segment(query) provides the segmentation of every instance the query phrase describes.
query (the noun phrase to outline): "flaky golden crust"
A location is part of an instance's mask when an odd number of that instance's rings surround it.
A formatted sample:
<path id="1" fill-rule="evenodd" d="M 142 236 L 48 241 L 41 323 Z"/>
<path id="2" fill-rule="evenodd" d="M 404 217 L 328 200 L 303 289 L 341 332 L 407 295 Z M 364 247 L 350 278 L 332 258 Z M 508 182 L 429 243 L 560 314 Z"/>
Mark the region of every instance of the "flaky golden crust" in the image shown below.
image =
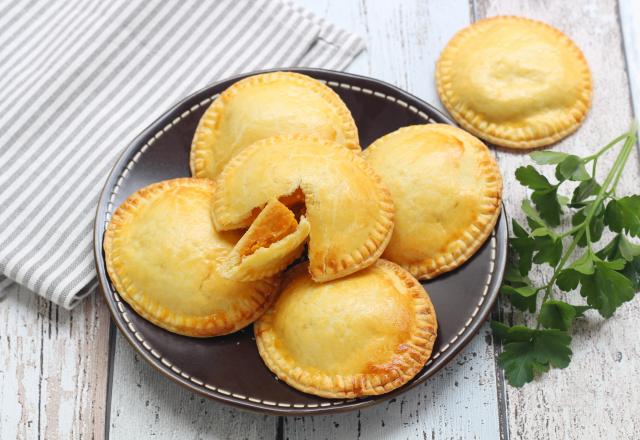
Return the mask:
<path id="1" fill-rule="evenodd" d="M 269 277 L 283 271 L 290 264 L 301 255 L 310 232 L 310 224 L 303 215 L 299 222 L 295 220 L 294 213 L 279 201 L 273 199 L 268 202 L 266 206 L 258 215 L 249 228 L 227 256 L 222 261 L 218 269 L 219 273 L 226 278 L 241 281 L 253 281 Z"/>
<path id="2" fill-rule="evenodd" d="M 437 324 L 435 311 L 429 297 L 417 280 L 398 265 L 379 259 L 374 266 L 349 277 L 323 284 L 315 284 L 310 280 L 304 263 L 293 268 L 286 274 L 281 295 L 271 308 L 255 323 L 254 328 L 258 350 L 268 368 L 289 385 L 301 391 L 328 398 L 353 398 L 387 393 L 405 384 L 421 371 L 431 354 L 437 333 Z M 290 314 L 298 315 L 296 320 L 289 319 Z"/>
<path id="3" fill-rule="evenodd" d="M 429 279 L 458 267 L 474 254 L 491 234 L 500 212 L 502 181 L 498 166 L 487 147 L 478 139 L 458 128 L 442 124 L 427 124 L 402 128 L 375 141 L 364 153 L 366 159 L 390 190 L 396 207 L 395 230 L 382 257 L 401 265 L 419 279 Z"/>
<path id="4" fill-rule="evenodd" d="M 558 141 L 575 131 L 584 120 L 591 104 L 592 94 L 592 81 L 588 64 L 579 48 L 561 31 L 544 23 L 522 17 L 500 16 L 481 20 L 457 33 L 442 52 L 436 68 L 436 83 L 440 99 L 449 112 L 462 127 L 479 137 L 499 146 L 518 149 L 542 147 Z"/>
<path id="5" fill-rule="evenodd" d="M 190 157 L 190 165 L 193 177 L 204 177 L 214 179 L 232 157 L 248 145 L 263 138 L 281 134 L 305 133 L 336 141 L 350 149 L 360 151 L 357 128 L 349 110 L 336 93 L 324 84 L 308 76 L 291 72 L 273 72 L 249 77 L 235 83 L 221 94 L 209 107 L 200 120 L 193 139 Z M 246 97 L 246 104 L 237 102 L 239 97 Z M 233 125 L 236 119 L 242 120 L 242 124 Z"/>
<path id="6" fill-rule="evenodd" d="M 214 188 L 213 182 L 203 179 L 180 178 L 156 183 L 141 189 L 129 197 L 114 213 L 106 232 L 103 245 L 108 274 L 120 296 L 143 318 L 169 331 L 187 336 L 206 337 L 232 333 L 253 322 L 270 306 L 279 285 L 278 277 L 252 283 L 226 281 L 216 276 L 215 267 L 219 258 L 227 254 L 237 239 L 237 234 L 217 234 L 211 223 L 209 207 Z"/>
<path id="7" fill-rule="evenodd" d="M 212 205 L 212 216 L 217 230 L 229 230 L 249 226 L 252 211 L 263 206 L 271 199 L 293 194 L 299 189 L 304 193 L 306 208 L 306 217 L 311 227 L 309 243 L 310 272 L 314 280 L 322 282 L 342 277 L 362 269 L 374 263 L 382 253 L 390 238 L 393 228 L 394 207 L 389 192 L 362 156 L 333 142 L 305 135 L 277 136 L 259 141 L 246 148 L 229 162 L 216 181 L 217 188 Z"/>

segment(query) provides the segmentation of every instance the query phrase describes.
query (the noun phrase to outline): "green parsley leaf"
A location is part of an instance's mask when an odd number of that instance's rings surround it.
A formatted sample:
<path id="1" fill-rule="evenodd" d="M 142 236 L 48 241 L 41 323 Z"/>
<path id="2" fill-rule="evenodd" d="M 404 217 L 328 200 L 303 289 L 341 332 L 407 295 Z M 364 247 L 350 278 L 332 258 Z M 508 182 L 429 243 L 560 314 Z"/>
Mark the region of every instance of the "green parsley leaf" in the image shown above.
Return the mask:
<path id="1" fill-rule="evenodd" d="M 557 277 L 555 283 L 560 289 L 567 292 L 576 289 L 580 282 L 580 273 L 575 270 L 571 269 L 564 269 L 559 272 Z"/>
<path id="2" fill-rule="evenodd" d="M 571 201 L 569 206 L 576 208 L 586 205 L 585 201 L 591 197 L 596 196 L 599 191 L 601 187 L 596 181 L 595 179 L 591 178 L 586 180 L 581 181 L 579 185 L 575 189 L 572 196 Z"/>
<path id="3" fill-rule="evenodd" d="M 507 337 L 509 329 L 509 326 L 499 321 L 492 320 L 490 324 L 493 334 L 496 338 L 501 339 L 501 340 Z"/>
<path id="4" fill-rule="evenodd" d="M 556 266 L 561 258 L 563 249 L 562 241 L 559 239 L 553 238 L 546 236 L 543 236 L 534 238 L 534 249 L 537 251 L 532 261 L 537 264 L 547 263 L 552 267 Z"/>
<path id="5" fill-rule="evenodd" d="M 556 166 L 556 178 L 560 181 L 566 180 L 581 181 L 587 180 L 591 177 L 587 172 L 584 166 L 583 160 L 577 156 L 573 155 L 569 155 Z"/>
<path id="6" fill-rule="evenodd" d="M 565 368 L 570 363 L 572 352 L 569 347 L 571 341 L 571 337 L 562 331 L 553 329 L 546 330 L 538 330 L 535 339 L 535 346 L 537 353 L 537 359 L 541 362 L 547 362 L 552 366 L 556 368 Z"/>
<path id="7" fill-rule="evenodd" d="M 516 387 L 520 387 L 527 383 L 532 381 L 535 375 L 549 371 L 549 365 L 538 361 L 534 342 L 512 342 L 504 345 L 504 351 L 498 356 L 498 363 L 500 367 L 504 369 L 509 384 Z"/>
<path id="8" fill-rule="evenodd" d="M 599 241 L 604 230 L 604 210 L 601 204 L 596 210 L 589 223 L 589 230 L 591 242 L 595 242 Z M 575 213 L 572 217 L 572 226 L 576 226 L 584 222 L 587 216 L 587 212 L 591 209 L 591 205 L 587 205 Z M 583 247 L 587 246 L 587 236 L 584 232 L 578 242 L 579 247 Z M 575 232 L 572 236 L 576 237 L 579 232 Z"/>
<path id="9" fill-rule="evenodd" d="M 575 311 L 576 311 L 576 318 L 583 316 L 586 311 L 593 309 L 591 306 L 573 306 Z"/>
<path id="10" fill-rule="evenodd" d="M 516 179 L 523 185 L 533 190 L 545 190 L 553 187 L 550 183 L 547 178 L 540 174 L 533 166 L 530 165 L 525 167 L 520 167 L 516 170 L 515 175 Z"/>
<path id="11" fill-rule="evenodd" d="M 524 199 L 521 205 L 521 210 L 525 213 L 529 227 L 533 229 L 544 228 L 548 228 L 545 222 L 540 216 L 536 210 L 528 199 Z"/>
<path id="12" fill-rule="evenodd" d="M 535 312 L 536 308 L 537 290 L 531 286 L 514 287 L 510 285 L 503 284 L 500 289 L 500 293 L 509 297 L 513 306 L 520 310 L 524 311 Z"/>
<path id="13" fill-rule="evenodd" d="M 578 259 L 571 264 L 570 268 L 574 270 L 579 273 L 588 275 L 593 274 L 595 270 L 594 261 L 594 255 L 588 252 L 587 252 Z"/>
<path id="14" fill-rule="evenodd" d="M 626 232 L 635 237 L 640 237 L 640 195 L 634 195 L 610 201 L 607 205 L 605 212 L 605 223 L 613 232 Z"/>
<path id="15" fill-rule="evenodd" d="M 573 320 L 577 315 L 576 308 L 572 305 L 562 301 L 556 300 L 549 300 L 542 304 L 538 320 L 544 327 L 557 329 L 565 331 L 569 329 Z"/>
<path id="16" fill-rule="evenodd" d="M 532 257 L 534 250 L 534 240 L 528 236 L 528 234 L 524 228 L 518 224 L 516 220 L 512 219 L 513 230 L 515 235 L 516 236 L 509 239 L 510 248 L 518 255 L 517 262 L 519 270 L 522 275 L 526 275 L 530 271 L 532 264 Z"/>
<path id="17" fill-rule="evenodd" d="M 624 260 L 628 261 L 632 261 L 635 257 L 640 256 L 640 245 L 632 243 L 627 239 L 625 235 L 619 233 L 619 241 L 618 248 L 620 255 Z"/>
<path id="18" fill-rule="evenodd" d="M 637 127 L 634 123 L 629 131 L 585 158 L 560 152 L 544 151 L 531 153 L 531 158 L 539 165 L 555 164 L 555 179 L 553 183 L 533 166 L 523 166 L 516 170 L 516 179 L 531 191 L 530 197 L 522 201 L 522 210 L 526 217 L 528 229 L 513 221 L 513 236 L 509 238 L 509 248 L 512 253 L 500 291 L 509 297 L 513 307 L 536 314 L 538 294 L 544 290 L 545 295 L 537 315 L 538 325 L 535 329 L 519 325 L 511 327 L 494 321 L 491 325 L 495 336 L 503 341 L 503 351 L 498 358 L 498 365 L 504 369 L 509 383 L 515 386 L 521 386 L 552 367 L 565 368 L 573 355 L 569 347 L 572 338 L 567 334 L 575 320 L 588 310 L 595 309 L 605 318 L 611 317 L 619 306 L 630 299 L 640 287 L 640 244 L 633 243 L 627 235 L 640 238 L 640 194 L 616 199 L 615 190 L 621 173 L 637 140 Z M 587 171 L 585 166 L 593 161 L 593 169 L 600 155 L 619 144 L 623 144 L 614 165 L 608 172 L 602 186 Z M 527 276 L 534 264 L 545 264 L 552 266 L 551 285 L 535 285 Z M 557 290 L 571 291 L 577 289 L 586 300 L 587 305 L 573 305 L 552 297 Z M 571 210 L 571 231 L 561 233 L 553 228 L 561 224 L 561 217 L 566 210 Z M 603 248 L 599 243 L 606 227 L 616 234 Z M 568 181 L 580 182 L 574 187 L 570 200 L 563 191 Z M 573 239 L 565 252 L 563 240 L 569 233 Z M 586 248 L 580 252 L 576 246 Z"/>
<path id="19" fill-rule="evenodd" d="M 635 291 L 631 280 L 619 272 L 607 266 L 600 261 L 596 261 L 594 273 L 589 275 L 582 275 L 580 279 L 581 288 L 580 292 L 582 296 L 587 298 L 587 303 L 594 308 L 598 310 L 601 315 L 606 318 L 611 317 L 619 306 L 633 298 Z"/>
<path id="20" fill-rule="evenodd" d="M 531 198 L 534 203 L 541 218 L 547 223 L 552 226 L 557 226 L 559 223 L 559 218 L 561 211 L 561 207 L 557 195 L 557 186 L 551 185 L 547 178 L 539 173 L 533 166 L 527 166 L 517 168 L 515 175 L 518 181 L 523 185 L 533 190 Z M 532 219 L 534 216 L 527 215 Z"/>
<path id="21" fill-rule="evenodd" d="M 541 165 L 548 164 L 557 164 L 563 161 L 569 155 L 566 153 L 551 151 L 537 151 L 530 154 L 530 157 L 537 163 Z"/>
<path id="22" fill-rule="evenodd" d="M 572 352 L 569 347 L 572 338 L 564 332 L 554 329 L 545 329 L 539 330 L 521 326 L 515 326 L 508 328 L 503 325 L 496 325 L 492 324 L 495 333 L 505 344 L 502 352 L 498 358 L 498 363 L 504 370 L 509 383 L 514 386 L 519 387 L 532 380 L 538 374 L 548 371 L 551 366 L 559 368 L 565 368 L 570 361 Z"/>
<path id="23" fill-rule="evenodd" d="M 627 262 L 624 269 L 620 273 L 626 277 L 626 278 L 630 280 L 634 291 L 640 290 L 640 256 L 635 256 L 631 261 Z"/>
<path id="24" fill-rule="evenodd" d="M 558 199 L 556 186 L 542 190 L 535 190 L 531 195 L 531 199 L 534 203 L 542 219 L 551 226 L 558 226 L 560 222 L 560 214 L 562 213 L 562 209 Z"/>

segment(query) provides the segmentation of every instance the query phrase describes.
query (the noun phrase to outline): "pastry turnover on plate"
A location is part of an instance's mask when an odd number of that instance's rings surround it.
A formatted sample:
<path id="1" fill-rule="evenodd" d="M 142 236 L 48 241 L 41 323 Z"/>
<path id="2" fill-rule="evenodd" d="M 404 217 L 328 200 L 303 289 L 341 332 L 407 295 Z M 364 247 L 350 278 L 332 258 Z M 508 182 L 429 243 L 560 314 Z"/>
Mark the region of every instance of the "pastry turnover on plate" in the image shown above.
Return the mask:
<path id="1" fill-rule="evenodd" d="M 301 215 L 299 223 L 296 219 L 293 211 L 276 199 L 272 199 L 258 215 L 247 231 L 220 265 L 218 271 L 223 277 L 243 281 L 250 281 L 264 278 L 282 271 L 301 254 L 310 231 L 310 225 L 305 217 Z"/>
<path id="2" fill-rule="evenodd" d="M 396 211 L 394 232 L 382 257 L 402 265 L 417 278 L 429 279 L 459 266 L 475 253 L 492 232 L 500 211 L 502 180 L 497 163 L 488 149 L 481 141 L 459 128 L 442 124 L 428 124 L 405 127 L 380 138 L 364 151 L 365 158 L 382 179 L 391 192 Z"/>
<path id="3" fill-rule="evenodd" d="M 360 151 L 357 128 L 349 110 L 336 93 L 319 81 L 305 75 L 289 72 L 273 72 L 249 77 L 237 82 L 227 89 L 214 101 L 201 118 L 193 139 L 190 159 L 192 175 L 198 177 L 215 178 L 231 158 L 245 147 L 258 140 L 272 136 L 297 133 L 310 134 L 336 142 L 356 151 Z"/>
<path id="4" fill-rule="evenodd" d="M 226 280 L 217 274 L 217 268 L 220 259 L 227 255 L 239 238 L 238 233 L 218 233 L 211 223 L 210 206 L 215 184 L 209 180 L 184 178 L 155 183 L 132 194 L 114 213 L 105 235 L 104 244 L 105 257 L 108 273 L 119 294 L 142 317 L 167 330 L 184 335 L 204 337 L 228 334 L 243 328 L 261 315 L 273 300 L 278 287 L 277 277 L 249 283 Z"/>
<path id="5" fill-rule="evenodd" d="M 431 354 L 437 331 L 436 315 L 429 297 L 417 280 L 398 265 L 379 259 L 373 266 L 344 278 L 320 284 L 311 279 L 305 263 L 296 266 L 288 272 L 283 283 L 283 290 L 274 304 L 253 326 L 260 355 L 270 370 L 289 385 L 301 391 L 329 398 L 352 398 L 385 393 L 401 386 L 414 377 L 424 366 Z"/>
<path id="6" fill-rule="evenodd" d="M 304 135 L 289 135 L 269 138 L 254 143 L 233 158 L 218 177 L 212 205 L 212 215 L 215 226 L 220 231 L 248 227 L 255 218 L 255 213 L 275 198 L 292 205 L 304 200 L 305 216 L 310 226 L 308 247 L 309 269 L 314 280 L 321 282 L 345 276 L 373 264 L 383 251 L 392 234 L 394 207 L 389 192 L 361 155 L 335 142 Z"/>
<path id="7" fill-rule="evenodd" d="M 512 148 L 530 148 L 548 145 L 561 139 L 576 130 L 587 114 L 592 98 L 592 83 L 589 67 L 580 49 L 562 32 L 544 23 L 526 18 L 500 16 L 479 21 L 457 33 L 442 52 L 436 68 L 437 89 L 442 103 L 461 126 L 475 135 L 496 145 Z"/>

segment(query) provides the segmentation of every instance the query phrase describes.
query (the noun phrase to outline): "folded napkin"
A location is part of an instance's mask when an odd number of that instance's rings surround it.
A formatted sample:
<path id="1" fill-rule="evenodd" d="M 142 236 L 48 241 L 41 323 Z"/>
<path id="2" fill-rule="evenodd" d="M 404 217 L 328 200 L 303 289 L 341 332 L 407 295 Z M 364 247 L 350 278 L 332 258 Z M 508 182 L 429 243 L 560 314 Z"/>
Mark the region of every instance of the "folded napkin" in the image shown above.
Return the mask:
<path id="1" fill-rule="evenodd" d="M 0 293 L 13 281 L 69 309 L 95 287 L 95 270 L 92 254 L 92 230 L 98 194 L 119 153 L 138 133 L 179 100 L 206 85 L 241 72 L 273 67 L 308 66 L 342 69 L 365 47 L 359 38 L 284 0 L 152 0 L 72 0 L 61 2 L 39 0 L 27 2 L 0 1 L 0 193 Z"/>

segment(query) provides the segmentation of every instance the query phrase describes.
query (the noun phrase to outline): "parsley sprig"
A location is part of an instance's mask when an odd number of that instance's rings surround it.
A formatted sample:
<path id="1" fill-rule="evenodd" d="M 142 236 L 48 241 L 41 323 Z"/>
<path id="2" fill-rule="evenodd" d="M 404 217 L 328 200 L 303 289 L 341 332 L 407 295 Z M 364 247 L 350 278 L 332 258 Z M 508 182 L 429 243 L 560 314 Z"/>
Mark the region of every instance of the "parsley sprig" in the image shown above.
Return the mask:
<path id="1" fill-rule="evenodd" d="M 515 174 L 517 180 L 532 191 L 530 199 L 523 200 L 522 207 L 527 223 L 526 227 L 512 219 L 512 236 L 509 240 L 511 258 L 500 291 L 519 310 L 535 314 L 536 327 L 520 325 L 509 326 L 499 321 L 492 321 L 493 334 L 502 340 L 504 345 L 498 361 L 511 385 L 519 387 L 532 380 L 537 375 L 548 371 L 550 367 L 563 368 L 569 364 L 572 355 L 570 330 L 574 320 L 593 308 L 604 318 L 610 318 L 619 306 L 630 300 L 640 288 L 640 245 L 634 243 L 629 237 L 640 237 L 640 195 L 616 197 L 616 188 L 637 138 L 637 124 L 633 124 L 629 131 L 613 140 L 594 154 L 584 157 L 553 151 L 538 151 L 529 155 L 537 165 L 555 165 L 555 184 L 531 165 L 518 168 Z M 610 170 L 601 185 L 596 179 L 598 160 L 607 152 L 622 145 Z M 551 266 L 552 272 L 547 282 L 541 285 L 535 284 L 527 277 L 534 264 Z M 559 291 L 569 292 L 578 289 L 584 304 L 572 304 L 555 297 Z M 613 234 L 613 238 L 602 247 L 600 242 L 607 227 Z M 570 198 L 560 192 L 572 183 L 577 183 Z M 560 228 L 565 215 L 570 216 L 571 227 Z"/>

